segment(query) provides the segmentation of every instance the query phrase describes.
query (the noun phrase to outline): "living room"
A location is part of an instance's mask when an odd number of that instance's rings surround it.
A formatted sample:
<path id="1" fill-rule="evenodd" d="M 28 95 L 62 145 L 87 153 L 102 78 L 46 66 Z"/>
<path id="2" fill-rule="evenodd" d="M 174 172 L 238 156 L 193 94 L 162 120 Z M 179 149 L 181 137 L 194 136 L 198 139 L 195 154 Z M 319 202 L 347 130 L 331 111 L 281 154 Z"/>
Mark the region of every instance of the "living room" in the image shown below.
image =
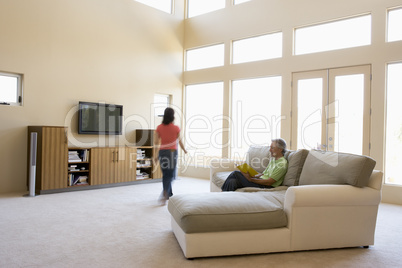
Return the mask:
<path id="1" fill-rule="evenodd" d="M 141 128 L 154 128 L 160 119 L 155 116 L 152 106 L 156 94 L 168 95 L 172 105 L 184 113 L 176 123 L 183 126 L 187 107 L 186 100 L 186 86 L 220 81 L 223 85 L 222 116 L 231 116 L 231 81 L 262 77 L 281 77 L 281 122 L 279 132 L 281 137 L 288 141 L 295 140 L 292 134 L 292 81 L 296 73 L 356 66 L 371 66 L 371 90 L 369 136 L 369 154 L 377 163 L 375 169 L 385 171 L 386 161 L 387 65 L 402 62 L 402 41 L 386 42 L 388 10 L 402 7 L 401 0 L 369 1 L 302 1 L 252 0 L 235 6 L 231 0 L 224 1 L 226 7 L 203 15 L 186 18 L 186 0 L 175 0 L 171 14 L 153 8 L 133 0 L 125 0 L 39 1 L 2 0 L 0 4 L 1 36 L 0 48 L 1 54 L 0 73 L 22 74 L 23 80 L 22 103 L 18 105 L 1 105 L 0 145 L 2 149 L 0 156 L 0 193 L 5 194 L 27 192 L 27 125 L 65 126 L 69 128 L 68 141 L 77 141 L 80 146 L 87 144 L 118 145 L 135 142 L 135 130 Z M 371 36 L 369 45 L 316 53 L 294 55 L 294 28 L 368 14 L 371 15 Z M 126 122 L 123 135 L 110 137 L 77 134 L 77 117 L 71 114 L 80 101 L 113 103 L 123 105 Z M 283 32 L 282 57 L 238 64 L 231 64 L 230 49 L 232 41 L 274 32 Z M 186 50 L 223 43 L 225 50 L 224 65 L 213 68 L 186 71 L 184 61 Z M 383 202 L 402 204 L 402 189 L 399 185 L 383 184 Z M 180 174 L 184 177 L 209 178 L 209 169 L 201 165 L 189 165 Z M 221 146 L 221 157 L 231 157 L 230 147 Z M 224 130 L 221 144 L 229 144 L 231 134 Z M 223 129 L 227 128 L 227 123 L 223 123 Z"/>

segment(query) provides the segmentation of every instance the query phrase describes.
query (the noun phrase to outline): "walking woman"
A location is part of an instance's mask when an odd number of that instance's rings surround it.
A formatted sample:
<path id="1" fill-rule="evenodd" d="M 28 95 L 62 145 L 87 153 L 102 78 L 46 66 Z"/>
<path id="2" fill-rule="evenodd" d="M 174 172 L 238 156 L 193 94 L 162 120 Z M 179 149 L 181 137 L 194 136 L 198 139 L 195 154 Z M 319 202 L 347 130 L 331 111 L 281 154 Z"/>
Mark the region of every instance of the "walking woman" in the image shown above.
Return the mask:
<path id="1" fill-rule="evenodd" d="M 160 202 L 163 206 L 169 198 L 173 195 L 172 188 L 172 182 L 175 178 L 176 174 L 177 159 L 178 155 L 177 149 L 177 142 L 185 153 L 187 153 L 181 140 L 180 133 L 180 128 L 173 124 L 174 119 L 174 110 L 169 107 L 165 109 L 162 124 L 158 125 L 155 131 L 155 142 L 156 150 L 154 160 L 156 163 L 158 159 L 156 157 L 158 156 L 163 177 L 162 179 L 163 185 L 163 191 L 160 198 Z"/>

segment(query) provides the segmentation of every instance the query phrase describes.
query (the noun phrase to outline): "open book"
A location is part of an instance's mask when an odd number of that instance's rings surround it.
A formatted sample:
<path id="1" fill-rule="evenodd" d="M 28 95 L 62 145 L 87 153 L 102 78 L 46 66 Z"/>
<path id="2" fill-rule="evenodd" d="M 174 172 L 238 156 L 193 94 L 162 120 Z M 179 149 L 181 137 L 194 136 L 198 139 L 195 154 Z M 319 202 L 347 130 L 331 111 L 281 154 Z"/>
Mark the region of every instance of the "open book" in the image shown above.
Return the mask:
<path id="1" fill-rule="evenodd" d="M 258 174 L 259 174 L 259 173 L 246 163 L 242 164 L 237 166 L 237 167 L 241 172 L 248 173 L 253 177 Z"/>

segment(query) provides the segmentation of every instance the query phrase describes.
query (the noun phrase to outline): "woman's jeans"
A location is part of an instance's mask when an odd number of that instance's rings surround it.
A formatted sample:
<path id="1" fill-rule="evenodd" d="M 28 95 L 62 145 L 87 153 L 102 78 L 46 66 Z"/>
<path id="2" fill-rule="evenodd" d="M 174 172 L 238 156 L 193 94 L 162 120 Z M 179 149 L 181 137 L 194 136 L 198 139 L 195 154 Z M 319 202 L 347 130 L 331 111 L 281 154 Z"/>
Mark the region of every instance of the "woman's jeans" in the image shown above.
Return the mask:
<path id="1" fill-rule="evenodd" d="M 160 166 L 162 171 L 163 179 L 162 178 L 163 186 L 163 193 L 162 193 L 164 198 L 167 199 L 173 195 L 172 188 L 172 181 L 175 179 L 176 175 L 177 157 L 178 155 L 177 150 L 169 149 L 167 150 L 160 150 L 159 153 L 159 158 Z"/>

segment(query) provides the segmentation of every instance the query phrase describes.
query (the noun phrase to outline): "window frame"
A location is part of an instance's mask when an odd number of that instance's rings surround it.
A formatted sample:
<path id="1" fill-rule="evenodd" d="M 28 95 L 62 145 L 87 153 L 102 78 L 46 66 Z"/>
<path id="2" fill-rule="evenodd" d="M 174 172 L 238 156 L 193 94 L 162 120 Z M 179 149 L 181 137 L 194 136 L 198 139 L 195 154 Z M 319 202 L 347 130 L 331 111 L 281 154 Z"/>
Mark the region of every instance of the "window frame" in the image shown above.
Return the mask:
<path id="1" fill-rule="evenodd" d="M 17 86 L 16 91 L 15 102 L 8 102 L 4 100 L 1 99 L 2 96 L 0 94 L 0 103 L 1 105 L 16 106 L 22 106 L 23 104 L 22 99 L 23 101 L 23 95 L 22 97 L 23 91 L 23 74 L 13 73 L 8 72 L 4 72 L 0 71 L 0 76 L 9 77 L 13 77 L 17 79 Z"/>
<path id="2" fill-rule="evenodd" d="M 191 4 L 190 1 L 192 0 L 186 0 L 187 7 L 186 8 L 186 17 L 187 19 L 192 18 L 206 14 L 208 14 L 215 11 L 225 9 L 227 7 L 226 2 L 226 0 L 222 0 L 224 4 L 225 5 L 221 8 L 215 9 L 202 13 L 197 13 L 194 15 L 190 14 L 190 8 Z"/>
<path id="3" fill-rule="evenodd" d="M 190 71 L 194 71 L 206 69 L 215 68 L 221 67 L 225 65 L 225 44 L 223 43 L 217 43 L 215 44 L 205 45 L 205 46 L 186 49 L 184 54 L 185 58 L 185 66 L 184 70 L 185 72 Z M 220 46 L 223 48 L 222 59 L 222 63 L 221 65 L 217 65 L 199 68 L 193 69 L 188 69 L 188 52 L 196 50 L 204 49 L 206 48 L 213 47 L 216 46 Z"/>
<path id="4" fill-rule="evenodd" d="M 237 5 L 252 1 L 253 0 L 245 0 L 237 3 L 238 0 L 232 0 L 233 5 Z"/>
<path id="5" fill-rule="evenodd" d="M 169 0 L 170 2 L 170 11 L 165 10 L 161 8 L 151 4 L 146 1 L 142 0 L 143 1 L 139 0 L 134 0 L 137 2 L 145 5 L 158 10 L 164 12 L 168 14 L 173 14 L 174 12 L 174 2 L 173 0 Z"/>
<path id="6" fill-rule="evenodd" d="M 236 87 L 236 82 L 243 82 L 250 81 L 251 83 L 258 80 L 260 81 L 263 80 L 270 81 L 270 79 L 278 79 L 280 84 L 279 88 L 280 104 L 279 113 L 279 117 L 274 118 L 279 121 L 279 128 L 273 127 L 273 125 L 271 124 L 271 130 L 279 130 L 279 136 L 278 131 L 274 132 L 268 131 L 272 134 L 271 139 L 279 138 L 281 135 L 282 114 L 283 92 L 283 76 L 277 74 L 275 75 L 271 75 L 251 77 L 245 78 L 235 79 L 230 81 L 230 98 L 229 102 L 230 110 L 230 130 L 228 134 L 229 144 L 230 144 L 229 148 L 228 157 L 237 161 L 242 160 L 245 156 L 247 149 L 246 149 L 242 153 L 237 146 L 237 150 L 233 147 L 239 145 L 238 142 L 240 138 L 240 145 L 246 142 L 247 138 L 244 134 L 253 133 L 253 128 L 247 128 L 239 123 L 245 123 L 250 122 L 250 118 L 246 118 L 245 122 L 239 122 L 235 119 L 239 116 L 234 113 L 237 111 L 236 102 L 234 99 L 235 93 L 234 91 L 240 89 Z M 265 114 L 256 114 L 255 116 L 258 118 L 264 117 L 264 118 L 272 120 L 273 118 L 271 114 L 271 118 L 267 118 Z M 263 145 L 270 145 L 270 139 L 267 139 L 267 143 Z M 242 120 L 245 119 L 244 114 L 241 115 Z M 241 130 L 241 136 L 235 136 L 239 134 L 239 130 Z M 245 146 L 248 148 L 250 146 Z M 275 123 L 278 123 L 276 120 Z M 273 123 L 272 121 L 269 123 Z"/>
<path id="7" fill-rule="evenodd" d="M 388 132 L 390 131 L 389 127 L 390 123 L 390 119 L 389 115 L 391 112 L 389 107 L 390 84 L 390 66 L 393 65 L 397 65 L 401 64 L 402 66 L 402 61 L 397 61 L 393 62 L 387 62 L 386 65 L 386 73 L 385 77 L 386 85 L 385 99 L 386 101 L 385 114 L 384 129 L 385 133 L 384 140 L 385 138 L 384 145 L 384 180 L 384 185 L 401 187 L 402 184 L 398 182 L 393 182 L 389 180 L 389 178 L 388 174 L 393 172 L 389 172 L 390 164 L 388 164 L 392 161 L 389 159 L 390 155 L 388 151 L 389 136 Z"/>
<path id="8" fill-rule="evenodd" d="M 372 13 L 362 13 L 364 14 L 359 14 L 351 16 L 334 19 L 310 24 L 301 26 L 298 26 L 293 29 L 293 51 L 292 55 L 294 56 L 311 55 L 311 54 L 327 52 L 340 50 L 345 49 L 355 48 L 359 47 L 368 46 L 372 45 L 372 26 L 373 22 L 372 17 Z M 371 17 L 370 18 L 370 42 L 369 44 L 361 45 L 356 45 L 345 47 L 334 48 L 315 51 L 311 52 L 312 51 L 306 52 L 301 52 L 297 53 L 297 30 L 301 29 L 314 27 L 321 26 L 323 25 L 336 23 L 359 18 L 365 17 L 367 16 Z"/>
<path id="9" fill-rule="evenodd" d="M 185 162 L 191 166 L 209 166 L 210 159 L 221 158 L 224 156 L 223 152 L 224 144 L 217 144 L 215 145 L 220 146 L 218 155 L 213 155 L 209 154 L 208 149 L 203 147 L 207 144 L 194 144 L 192 139 L 190 137 L 193 129 L 190 124 L 194 121 L 193 115 L 188 111 L 189 107 L 189 103 L 188 99 L 189 95 L 189 89 L 191 90 L 199 86 L 201 90 L 203 85 L 209 86 L 212 85 L 217 85 L 221 86 L 219 94 L 221 94 L 222 102 L 222 107 L 218 107 L 218 110 L 223 110 L 224 105 L 225 85 L 224 81 L 220 80 L 215 80 L 217 81 L 204 82 L 192 84 L 186 84 L 184 87 L 184 98 L 185 106 L 184 104 L 185 115 L 183 116 L 184 122 L 184 142 L 186 147 L 191 149 L 191 152 L 185 156 Z M 220 117 L 220 113 L 213 118 L 209 118 L 204 114 L 200 110 L 201 119 L 213 119 L 210 121 L 216 121 L 225 120 L 222 118 L 216 118 L 216 116 Z M 223 130 L 223 123 L 219 126 L 218 132 Z M 210 134 L 217 133 L 216 129 Z M 221 135 L 225 135 L 222 132 Z M 196 153 L 193 155 L 191 154 Z"/>
<path id="10" fill-rule="evenodd" d="M 283 58 L 283 32 L 281 31 L 273 31 L 275 32 L 271 32 L 263 34 L 251 36 L 239 39 L 233 40 L 231 42 L 231 64 L 238 64 L 256 62 L 276 59 Z M 281 42 L 280 46 L 281 48 L 280 52 L 280 56 L 276 57 L 271 57 L 253 60 L 237 62 L 234 62 L 235 52 L 235 42 L 244 41 L 244 40 L 261 38 L 267 36 L 273 36 L 276 35 L 280 35 Z M 269 49 L 269 47 L 266 48 Z"/>
<path id="11" fill-rule="evenodd" d="M 398 10 L 401 10 L 402 13 L 402 6 L 396 6 L 398 7 L 394 7 L 387 9 L 386 22 L 387 25 L 385 33 L 386 33 L 386 38 L 385 42 L 388 43 L 396 42 L 401 41 L 402 41 L 402 37 L 401 39 L 393 40 L 390 41 L 389 39 L 389 35 L 390 23 L 389 18 L 390 12 Z"/>

